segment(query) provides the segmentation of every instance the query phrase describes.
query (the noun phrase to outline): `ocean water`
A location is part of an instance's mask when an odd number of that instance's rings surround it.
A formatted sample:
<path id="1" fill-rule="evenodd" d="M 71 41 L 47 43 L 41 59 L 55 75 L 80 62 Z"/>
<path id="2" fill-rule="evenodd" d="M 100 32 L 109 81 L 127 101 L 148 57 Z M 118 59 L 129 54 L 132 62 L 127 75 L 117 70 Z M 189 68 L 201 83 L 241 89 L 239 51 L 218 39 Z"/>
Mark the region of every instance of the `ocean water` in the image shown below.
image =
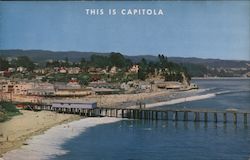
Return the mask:
<path id="1" fill-rule="evenodd" d="M 194 83 L 198 84 L 198 85 L 204 92 L 199 93 L 203 96 L 204 96 L 208 95 L 206 99 L 199 100 L 195 101 L 188 101 L 184 103 L 179 103 L 172 105 L 165 106 L 159 107 L 157 108 L 183 108 L 202 109 L 223 110 L 227 109 L 232 108 L 244 111 L 250 111 L 250 79 L 228 79 L 224 80 L 193 80 Z"/>
<path id="2" fill-rule="evenodd" d="M 52 160 L 73 160 L 77 159 L 90 160 L 164 160 L 239 160 L 250 160 L 250 126 L 248 125 L 228 123 L 228 124 L 209 122 L 209 123 L 188 121 L 188 122 L 161 121 L 129 120 L 123 120 L 113 123 L 100 125 L 88 128 L 77 136 L 67 141 L 59 147 L 68 152 L 62 154 L 53 156 Z M 212 94 L 216 95 L 205 99 L 175 104 L 159 107 L 162 108 L 191 108 L 202 109 L 206 108 L 222 110 L 230 108 L 235 108 L 239 110 L 250 110 L 250 80 L 194 80 L 201 88 L 206 90 L 201 94 Z"/>

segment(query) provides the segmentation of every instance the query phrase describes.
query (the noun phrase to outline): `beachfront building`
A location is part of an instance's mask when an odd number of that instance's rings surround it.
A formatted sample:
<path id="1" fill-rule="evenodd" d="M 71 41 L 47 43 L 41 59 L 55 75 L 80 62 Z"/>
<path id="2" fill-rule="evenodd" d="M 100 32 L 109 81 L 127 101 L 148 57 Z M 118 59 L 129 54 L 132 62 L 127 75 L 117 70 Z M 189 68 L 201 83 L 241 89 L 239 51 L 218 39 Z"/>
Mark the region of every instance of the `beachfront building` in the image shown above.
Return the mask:
<path id="1" fill-rule="evenodd" d="M 4 81 L 6 82 L 2 82 L 2 92 L 5 93 L 10 93 L 14 92 L 14 88 L 15 82 L 11 81 Z"/>
<path id="2" fill-rule="evenodd" d="M 14 94 L 19 95 L 27 95 L 28 91 L 29 90 L 34 88 L 35 84 L 31 82 L 30 83 L 22 82 L 20 83 L 18 83 L 14 85 Z"/>
<path id="3" fill-rule="evenodd" d="M 93 109 L 97 108 L 97 102 L 82 102 L 66 101 L 61 101 L 59 102 L 53 102 L 52 104 L 52 108 L 68 108 L 83 109 Z"/>
<path id="4" fill-rule="evenodd" d="M 59 97 L 78 97 L 91 95 L 94 92 L 90 89 L 86 88 L 69 88 L 65 89 L 59 89 L 55 90 L 54 96 Z"/>

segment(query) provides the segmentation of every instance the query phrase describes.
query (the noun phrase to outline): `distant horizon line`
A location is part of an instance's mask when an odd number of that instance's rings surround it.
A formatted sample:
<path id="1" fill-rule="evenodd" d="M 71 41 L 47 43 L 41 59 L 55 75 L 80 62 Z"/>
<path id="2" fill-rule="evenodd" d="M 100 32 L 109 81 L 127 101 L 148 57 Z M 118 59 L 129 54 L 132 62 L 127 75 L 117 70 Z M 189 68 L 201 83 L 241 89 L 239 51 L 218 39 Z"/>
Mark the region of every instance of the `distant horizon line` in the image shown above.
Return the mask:
<path id="1" fill-rule="evenodd" d="M 229 60 L 238 61 L 250 61 L 250 56 L 249 59 L 230 59 L 214 58 L 206 57 L 202 57 L 188 56 L 190 57 L 182 56 L 168 56 L 165 52 L 165 54 L 163 53 L 151 54 L 153 53 L 149 54 L 151 53 L 140 54 L 136 53 L 132 55 L 129 55 L 125 53 L 118 51 L 85 51 L 69 50 L 57 50 L 41 49 L 22 49 L 18 48 L 12 49 L 4 49 L 0 48 L 0 51 L 5 50 L 12 50 L 29 51 L 40 51 L 57 52 L 73 52 L 90 53 L 95 53 L 108 54 L 113 52 L 114 53 L 119 53 L 123 55 L 132 57 L 133 56 L 153 56 L 157 57 L 159 54 L 161 55 L 163 54 L 165 56 L 175 58 L 193 58 L 204 59 L 221 60 L 227 60 L 231 61 Z M 1 52 L 0 55 L 1 57 Z"/>

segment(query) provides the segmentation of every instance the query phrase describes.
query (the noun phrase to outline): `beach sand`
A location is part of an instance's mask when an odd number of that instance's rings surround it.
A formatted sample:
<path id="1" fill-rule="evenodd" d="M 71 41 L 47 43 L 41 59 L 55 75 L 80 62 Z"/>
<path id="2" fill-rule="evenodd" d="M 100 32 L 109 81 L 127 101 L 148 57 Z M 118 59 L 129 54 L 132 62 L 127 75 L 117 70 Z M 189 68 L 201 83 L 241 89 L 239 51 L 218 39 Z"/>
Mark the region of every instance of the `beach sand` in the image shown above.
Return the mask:
<path id="1" fill-rule="evenodd" d="M 89 128 L 99 125 L 117 122 L 121 120 L 121 118 L 103 117 L 99 118 L 91 117 L 90 118 L 86 118 L 64 124 L 58 125 L 51 128 L 44 132 L 44 134 L 37 135 L 25 141 L 26 145 L 24 145 L 20 148 L 12 150 L 4 154 L 3 155 L 2 159 L 7 160 L 16 160 L 14 159 L 23 160 L 32 160 L 36 159 L 43 160 L 51 159 L 56 156 L 64 155 L 65 154 L 69 152 L 63 148 L 62 145 L 67 141 L 77 136 L 78 136 L 84 132 Z"/>
<path id="2" fill-rule="evenodd" d="M 45 131 L 53 126 L 63 123 L 72 121 L 81 118 L 77 115 L 63 114 L 54 113 L 56 112 L 44 111 L 37 112 L 31 111 L 21 110 L 22 114 L 14 117 L 10 120 L 2 123 L 0 123 L 0 158 L 3 153 L 4 153 L 14 149 L 18 148 L 23 145 L 24 141 L 31 137 L 31 136 L 43 133 Z"/>

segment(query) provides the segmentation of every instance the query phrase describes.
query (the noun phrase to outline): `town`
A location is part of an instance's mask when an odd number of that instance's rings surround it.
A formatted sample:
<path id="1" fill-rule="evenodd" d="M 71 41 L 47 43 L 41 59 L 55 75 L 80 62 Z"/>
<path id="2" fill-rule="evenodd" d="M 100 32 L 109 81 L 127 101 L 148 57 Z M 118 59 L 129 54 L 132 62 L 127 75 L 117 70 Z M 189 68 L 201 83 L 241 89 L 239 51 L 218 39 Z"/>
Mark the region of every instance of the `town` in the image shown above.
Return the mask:
<path id="1" fill-rule="evenodd" d="M 159 62 L 148 62 L 143 58 L 139 63 L 135 64 L 128 59 L 124 58 L 123 54 L 117 53 L 111 53 L 110 56 L 92 55 L 89 61 L 83 58 L 77 63 L 70 62 L 67 58 L 64 60 L 51 60 L 47 61 L 44 67 L 34 63 L 27 57 L 19 57 L 8 59 L 1 58 L 1 66 L 0 95 L 1 101 L 25 102 L 38 103 L 48 103 L 56 99 L 65 99 L 65 97 L 74 99 L 78 99 L 81 97 L 95 97 L 95 95 L 110 95 L 114 94 L 125 95 L 140 93 L 152 93 L 164 90 L 187 90 L 198 87 L 194 85 L 190 85 L 190 77 L 184 68 L 177 64 L 168 61 L 164 55 L 159 55 Z"/>

